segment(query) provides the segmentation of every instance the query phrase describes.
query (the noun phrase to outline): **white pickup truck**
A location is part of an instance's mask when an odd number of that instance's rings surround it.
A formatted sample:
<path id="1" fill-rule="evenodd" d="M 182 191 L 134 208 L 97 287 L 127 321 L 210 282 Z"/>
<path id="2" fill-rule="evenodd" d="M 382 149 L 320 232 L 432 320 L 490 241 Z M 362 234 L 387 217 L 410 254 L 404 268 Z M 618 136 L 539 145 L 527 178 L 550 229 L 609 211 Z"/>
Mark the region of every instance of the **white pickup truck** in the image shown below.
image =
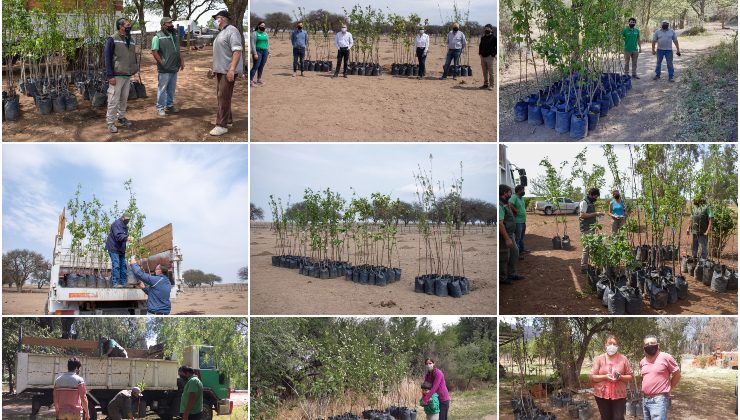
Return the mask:
<path id="1" fill-rule="evenodd" d="M 111 268 L 110 261 L 103 263 L 90 256 L 82 260 L 74 257 L 68 248 L 63 248 L 62 243 L 66 222 L 65 211 L 60 214 L 52 259 L 52 266 L 50 274 L 48 298 L 45 307 L 45 314 L 64 315 L 146 315 L 147 311 L 146 305 L 147 297 L 142 290 L 135 288 L 112 288 L 109 279 Z M 151 257 L 139 258 L 138 262 L 142 270 L 152 272 L 158 263 L 168 267 L 170 272 L 170 281 L 173 286 L 171 290 L 171 299 L 175 299 L 177 295 L 182 289 L 183 280 L 180 271 L 180 265 L 182 258 L 179 248 L 173 245 L 172 234 L 172 225 L 169 224 L 140 239 L 142 244 L 150 251 Z M 70 280 L 70 276 L 75 277 L 75 281 Z"/>
<path id="2" fill-rule="evenodd" d="M 547 201 L 539 201 L 535 202 L 535 210 L 544 212 L 545 215 L 562 214 L 578 214 L 580 202 L 576 202 L 568 198 L 561 198 L 556 199 L 555 205 Z"/>

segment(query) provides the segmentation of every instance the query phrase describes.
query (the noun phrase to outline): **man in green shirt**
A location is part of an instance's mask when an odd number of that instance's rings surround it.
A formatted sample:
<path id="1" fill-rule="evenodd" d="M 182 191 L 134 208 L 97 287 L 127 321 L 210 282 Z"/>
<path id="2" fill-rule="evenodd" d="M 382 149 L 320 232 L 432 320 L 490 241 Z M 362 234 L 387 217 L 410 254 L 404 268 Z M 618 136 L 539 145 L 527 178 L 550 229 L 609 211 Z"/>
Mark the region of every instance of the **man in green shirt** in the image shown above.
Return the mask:
<path id="1" fill-rule="evenodd" d="M 203 385 L 199 378 L 196 376 L 193 368 L 189 366 L 183 366 L 179 369 L 181 378 L 185 381 L 185 385 L 183 391 L 180 402 L 180 412 L 183 420 L 201 420 L 203 405 Z"/>
<path id="2" fill-rule="evenodd" d="M 708 246 L 708 236 L 712 229 L 713 220 L 714 216 L 710 206 L 707 205 L 706 200 L 702 197 L 698 197 L 694 199 L 691 217 L 691 223 L 689 228 L 686 233 L 692 237 L 692 257 L 696 258 L 698 250 L 701 245 L 701 258 L 706 259 L 708 254 L 707 250 Z"/>
<path id="3" fill-rule="evenodd" d="M 509 201 L 509 203 L 513 206 L 513 210 L 515 217 L 516 226 L 515 235 L 515 239 L 520 256 L 519 258 L 522 259 L 521 255 L 531 252 L 525 249 L 524 244 L 524 237 L 526 230 L 526 206 L 523 197 L 525 194 L 525 188 L 521 185 L 517 185 L 514 190 L 514 193 Z"/>
<path id="4" fill-rule="evenodd" d="M 504 184 L 499 184 L 499 221 L 498 225 L 499 237 L 499 279 L 501 283 L 507 285 L 512 284 L 512 280 L 522 280 L 525 278 L 517 274 L 517 264 L 519 257 L 519 253 L 517 245 L 514 239 L 516 228 L 516 224 L 512 208 L 509 201 L 512 196 L 512 189 L 508 186 Z"/>
<path id="5" fill-rule="evenodd" d="M 624 55 L 625 59 L 624 72 L 625 75 L 629 74 L 629 64 L 631 59 L 632 64 L 631 69 L 633 79 L 640 79 L 637 75 L 637 62 L 638 56 L 641 51 L 640 32 L 636 25 L 636 18 L 630 17 L 628 23 L 628 27 L 624 28 L 622 35 L 624 40 Z"/>
<path id="6" fill-rule="evenodd" d="M 158 76 L 158 86 L 156 107 L 158 116 L 162 117 L 166 116 L 165 110 L 175 114 L 180 111 L 174 105 L 174 100 L 178 71 L 184 69 L 184 63 L 180 54 L 179 42 L 179 38 L 174 26 L 172 19 L 168 17 L 161 18 L 161 30 L 154 35 L 152 39 L 152 54 L 157 64 Z"/>

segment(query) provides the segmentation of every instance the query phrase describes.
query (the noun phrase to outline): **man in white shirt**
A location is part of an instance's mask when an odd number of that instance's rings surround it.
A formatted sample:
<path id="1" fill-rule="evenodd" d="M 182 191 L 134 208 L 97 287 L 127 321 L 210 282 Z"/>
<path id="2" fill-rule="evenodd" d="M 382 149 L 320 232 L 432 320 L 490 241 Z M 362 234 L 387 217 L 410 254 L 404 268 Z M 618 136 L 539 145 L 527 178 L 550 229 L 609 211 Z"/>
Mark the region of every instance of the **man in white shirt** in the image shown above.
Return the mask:
<path id="1" fill-rule="evenodd" d="M 336 70 L 332 78 L 337 78 L 341 64 L 344 60 L 343 77 L 347 79 L 347 67 L 350 55 L 350 50 L 353 45 L 353 38 L 351 33 L 347 31 L 347 26 L 342 24 L 341 31 L 336 34 L 335 41 L 336 48 L 338 49 Z"/>
<path id="2" fill-rule="evenodd" d="M 425 63 L 429 47 L 429 35 L 425 33 L 424 27 L 420 26 L 418 36 L 417 34 L 415 43 L 416 49 L 416 55 L 418 59 L 419 66 L 418 73 L 418 79 L 422 79 L 426 73 Z"/>
<path id="3" fill-rule="evenodd" d="M 448 73 L 452 73 L 453 80 L 456 80 L 457 75 L 456 70 L 460 64 L 460 59 L 462 51 L 466 48 L 467 44 L 466 38 L 463 32 L 459 30 L 459 23 L 453 23 L 452 29 L 448 34 L 447 40 L 448 50 L 444 66 L 444 72 L 441 80 L 447 79 Z M 450 68 L 451 64 L 454 59 L 454 68 Z"/>

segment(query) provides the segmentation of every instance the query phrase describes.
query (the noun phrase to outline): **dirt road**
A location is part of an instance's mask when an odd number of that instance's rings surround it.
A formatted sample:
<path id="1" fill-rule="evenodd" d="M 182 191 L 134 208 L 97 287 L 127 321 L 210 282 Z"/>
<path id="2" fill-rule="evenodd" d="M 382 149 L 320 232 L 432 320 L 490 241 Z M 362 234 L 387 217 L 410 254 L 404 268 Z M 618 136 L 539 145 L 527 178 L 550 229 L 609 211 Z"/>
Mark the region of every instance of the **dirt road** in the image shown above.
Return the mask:
<path id="1" fill-rule="evenodd" d="M 589 134 L 584 141 L 635 142 L 675 141 L 678 137 L 677 126 L 673 120 L 679 101 L 682 95 L 680 83 L 668 83 L 666 63 L 663 63 L 661 79 L 654 81 L 656 58 L 651 52 L 651 42 L 642 43 L 642 51 L 638 59 L 638 75 L 641 80 L 633 80 L 632 87 L 618 107 L 610 111 L 608 116 L 599 120 L 597 129 Z M 561 135 L 543 125 L 532 126 L 525 122 L 514 122 L 513 117 L 514 103 L 518 100 L 519 64 L 512 61 L 510 68 L 502 72 L 500 93 L 502 98 L 500 112 L 500 141 L 572 141 L 567 133 Z M 736 33 L 736 29 L 721 29 L 719 24 L 706 24 L 706 34 L 698 36 L 681 36 L 682 30 L 677 31 L 682 54 L 680 58 L 674 54 L 675 79 L 680 82 L 683 71 L 691 67 L 694 60 L 710 51 L 723 40 L 727 41 Z M 536 91 L 533 84 L 527 91 Z M 534 74 L 534 69 L 530 67 L 530 74 Z"/>
<path id="2" fill-rule="evenodd" d="M 380 48 L 380 61 L 385 73 L 379 77 L 355 76 L 331 78 L 331 73 L 319 72 L 305 72 L 305 77 L 292 77 L 292 48 L 287 36 L 284 41 L 271 36 L 271 54 L 267 62 L 262 79 L 265 84 L 251 89 L 251 141 L 386 141 L 409 142 L 448 141 L 452 142 L 467 141 L 491 142 L 496 141 L 497 91 L 480 90 L 483 81 L 478 50 L 478 38 L 471 42 L 470 64 L 473 69 L 473 76 L 442 81 L 438 79 L 441 75 L 447 48 L 440 43 L 431 45 L 427 60 L 427 78 L 421 81 L 414 77 L 395 77 L 390 75 L 390 67 L 394 60 L 392 46 L 388 40 L 383 41 Z M 330 53 L 336 65 L 336 50 Z"/>

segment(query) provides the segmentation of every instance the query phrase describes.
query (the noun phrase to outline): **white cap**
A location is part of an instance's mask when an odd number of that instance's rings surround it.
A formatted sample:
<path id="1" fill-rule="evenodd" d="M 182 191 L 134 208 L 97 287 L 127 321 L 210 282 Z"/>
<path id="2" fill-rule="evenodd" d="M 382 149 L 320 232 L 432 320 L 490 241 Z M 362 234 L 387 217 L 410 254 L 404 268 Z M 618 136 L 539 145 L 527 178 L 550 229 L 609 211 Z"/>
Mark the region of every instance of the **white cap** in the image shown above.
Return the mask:
<path id="1" fill-rule="evenodd" d="M 671 23 L 669 21 L 664 19 L 661 23 Z"/>

